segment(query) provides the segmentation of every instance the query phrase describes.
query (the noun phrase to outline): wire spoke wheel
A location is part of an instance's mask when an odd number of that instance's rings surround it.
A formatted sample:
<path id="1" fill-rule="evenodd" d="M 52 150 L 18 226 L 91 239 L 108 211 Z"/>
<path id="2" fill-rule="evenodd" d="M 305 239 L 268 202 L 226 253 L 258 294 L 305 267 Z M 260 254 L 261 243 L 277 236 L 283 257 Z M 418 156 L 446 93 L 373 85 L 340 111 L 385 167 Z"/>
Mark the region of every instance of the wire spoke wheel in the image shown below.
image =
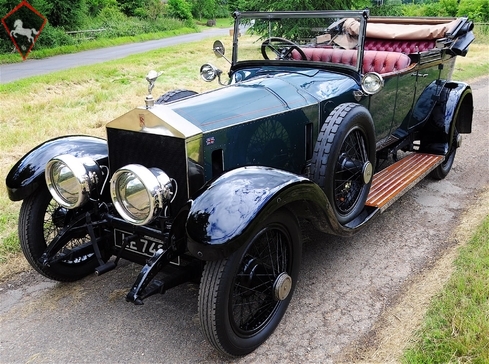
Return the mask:
<path id="1" fill-rule="evenodd" d="M 42 188 L 24 200 L 19 214 L 19 239 L 22 250 L 26 258 L 33 268 L 46 277 L 60 281 L 75 281 L 93 272 L 98 263 L 91 247 L 91 240 L 85 228 L 77 232 L 66 236 L 67 240 L 61 249 L 54 256 L 61 258 L 54 263 L 47 265 L 42 264 L 39 260 L 49 244 L 55 239 L 65 226 L 69 225 L 73 212 L 62 207 L 54 201 L 46 188 Z"/>
<path id="2" fill-rule="evenodd" d="M 373 175 L 375 156 L 375 141 L 373 121 L 368 110 L 359 104 L 347 103 L 336 107 L 327 118 L 321 128 L 316 144 L 311 162 L 310 178 L 322 188 L 331 204 L 334 214 L 340 224 L 347 224 L 360 214 L 363 209 L 370 190 Z"/>
<path id="3" fill-rule="evenodd" d="M 199 296 L 199 317 L 204 333 L 211 344 L 224 354 L 232 356 L 246 355 L 254 350 L 270 336 L 282 318 L 291 299 L 298 275 L 301 253 L 300 235 L 297 221 L 288 212 L 278 211 L 258 225 L 248 242 L 226 259 L 206 263 L 203 273 Z"/>
<path id="4" fill-rule="evenodd" d="M 243 260 L 236 278 L 230 303 L 230 310 L 232 311 L 233 323 L 235 330 L 244 336 L 251 335 L 255 333 L 270 320 L 280 301 L 276 300 L 273 290 L 276 279 L 280 274 L 291 270 L 288 266 L 290 251 L 287 240 L 287 235 L 278 228 L 268 228 L 259 235 L 250 247 Z"/>
<path id="5" fill-rule="evenodd" d="M 334 201 L 337 208 L 343 214 L 347 214 L 355 206 L 359 199 L 365 186 L 364 174 L 363 171 L 365 164 L 369 162 L 366 147 L 366 138 L 360 130 L 352 130 L 346 138 L 342 148 L 340 154 L 334 175 Z"/>

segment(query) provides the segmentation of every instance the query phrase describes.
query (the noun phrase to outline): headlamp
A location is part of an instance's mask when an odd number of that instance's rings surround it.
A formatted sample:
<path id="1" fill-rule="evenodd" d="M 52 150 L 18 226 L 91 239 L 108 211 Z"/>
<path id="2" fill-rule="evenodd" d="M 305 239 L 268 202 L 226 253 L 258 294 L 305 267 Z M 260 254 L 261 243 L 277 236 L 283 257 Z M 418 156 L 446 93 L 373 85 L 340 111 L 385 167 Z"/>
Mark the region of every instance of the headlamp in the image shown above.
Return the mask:
<path id="1" fill-rule="evenodd" d="M 111 198 L 118 213 L 127 221 L 136 225 L 144 225 L 150 223 L 171 200 L 173 195 L 173 186 L 169 177 L 161 170 L 157 168 L 147 168 L 138 164 L 130 164 L 116 171 L 112 177 L 110 183 Z"/>
<path id="2" fill-rule="evenodd" d="M 72 155 L 66 154 L 53 157 L 47 164 L 45 170 L 45 177 L 48 189 L 55 200 L 62 206 L 69 209 L 74 209 L 84 204 L 88 199 L 91 193 L 95 190 L 102 175 L 99 165 L 95 161 L 88 157 L 78 158 Z"/>

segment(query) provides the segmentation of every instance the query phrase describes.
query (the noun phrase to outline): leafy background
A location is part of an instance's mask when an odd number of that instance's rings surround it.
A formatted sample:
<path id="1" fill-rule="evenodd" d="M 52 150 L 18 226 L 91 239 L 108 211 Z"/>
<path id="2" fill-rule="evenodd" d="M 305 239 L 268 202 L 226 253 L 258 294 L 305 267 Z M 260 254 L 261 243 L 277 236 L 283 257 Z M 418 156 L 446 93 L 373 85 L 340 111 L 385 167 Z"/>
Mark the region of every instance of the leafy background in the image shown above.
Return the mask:
<path id="1" fill-rule="evenodd" d="M 199 23 L 206 24 L 208 20 L 229 17 L 234 10 L 295 10 L 362 9 L 368 7 L 373 15 L 416 16 L 468 16 L 475 22 L 489 22 L 489 0 L 333 0 L 327 1 L 319 0 L 141 0 L 32 0 L 28 2 L 49 20 L 34 47 L 37 50 L 75 44 L 99 38 L 114 38 L 161 32 L 184 27 L 196 28 Z M 0 54 L 10 53 L 14 49 L 8 33 L 0 30 Z M 19 4 L 20 0 L 0 0 L 0 16 L 4 17 Z M 74 36 L 65 32 L 92 29 L 104 29 L 103 31 L 91 33 L 87 36 Z"/>

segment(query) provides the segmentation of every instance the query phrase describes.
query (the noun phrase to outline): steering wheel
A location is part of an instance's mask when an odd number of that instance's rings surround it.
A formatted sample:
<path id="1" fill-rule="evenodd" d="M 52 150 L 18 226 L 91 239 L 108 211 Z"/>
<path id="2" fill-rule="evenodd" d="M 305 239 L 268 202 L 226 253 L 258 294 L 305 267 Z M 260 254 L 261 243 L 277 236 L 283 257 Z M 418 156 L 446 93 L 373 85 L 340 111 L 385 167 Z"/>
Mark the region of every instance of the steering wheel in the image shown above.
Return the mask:
<path id="1" fill-rule="evenodd" d="M 302 49 L 297 45 L 290 40 L 278 37 L 271 37 L 264 41 L 261 46 L 261 52 L 264 59 L 269 60 L 267 52 L 267 48 L 271 49 L 277 56 L 277 60 L 289 60 L 293 59 L 292 55 L 292 51 L 295 50 L 300 54 L 302 60 L 307 61 L 307 57 Z"/>

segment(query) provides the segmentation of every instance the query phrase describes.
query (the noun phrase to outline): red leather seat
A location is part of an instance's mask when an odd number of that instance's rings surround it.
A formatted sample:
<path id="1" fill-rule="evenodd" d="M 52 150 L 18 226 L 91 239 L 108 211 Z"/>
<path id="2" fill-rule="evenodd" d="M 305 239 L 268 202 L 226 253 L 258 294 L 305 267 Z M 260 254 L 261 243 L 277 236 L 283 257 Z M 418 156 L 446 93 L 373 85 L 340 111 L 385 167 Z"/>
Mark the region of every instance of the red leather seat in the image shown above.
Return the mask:
<path id="1" fill-rule="evenodd" d="M 372 50 L 383 51 L 398 52 L 407 54 L 421 52 L 435 48 L 435 40 L 393 40 L 383 39 L 369 38 L 365 40 L 365 50 Z"/>
<path id="2" fill-rule="evenodd" d="M 405 68 L 409 66 L 410 62 L 410 58 L 406 55 L 402 53 L 381 51 L 364 51 L 363 68 L 363 72 L 376 72 L 382 74 L 398 71 Z"/>
<path id="3" fill-rule="evenodd" d="M 393 52 L 379 51 L 364 51 L 363 68 L 363 72 L 376 72 L 382 74 L 393 72 L 403 69 L 409 66 L 410 62 L 410 58 L 406 54 Z M 308 60 L 312 61 L 338 63 L 348 65 L 356 65 L 357 61 L 357 51 L 355 50 L 334 49 L 324 48 L 302 48 Z M 292 54 L 294 59 L 301 59 L 299 52 L 293 50 Z"/>

